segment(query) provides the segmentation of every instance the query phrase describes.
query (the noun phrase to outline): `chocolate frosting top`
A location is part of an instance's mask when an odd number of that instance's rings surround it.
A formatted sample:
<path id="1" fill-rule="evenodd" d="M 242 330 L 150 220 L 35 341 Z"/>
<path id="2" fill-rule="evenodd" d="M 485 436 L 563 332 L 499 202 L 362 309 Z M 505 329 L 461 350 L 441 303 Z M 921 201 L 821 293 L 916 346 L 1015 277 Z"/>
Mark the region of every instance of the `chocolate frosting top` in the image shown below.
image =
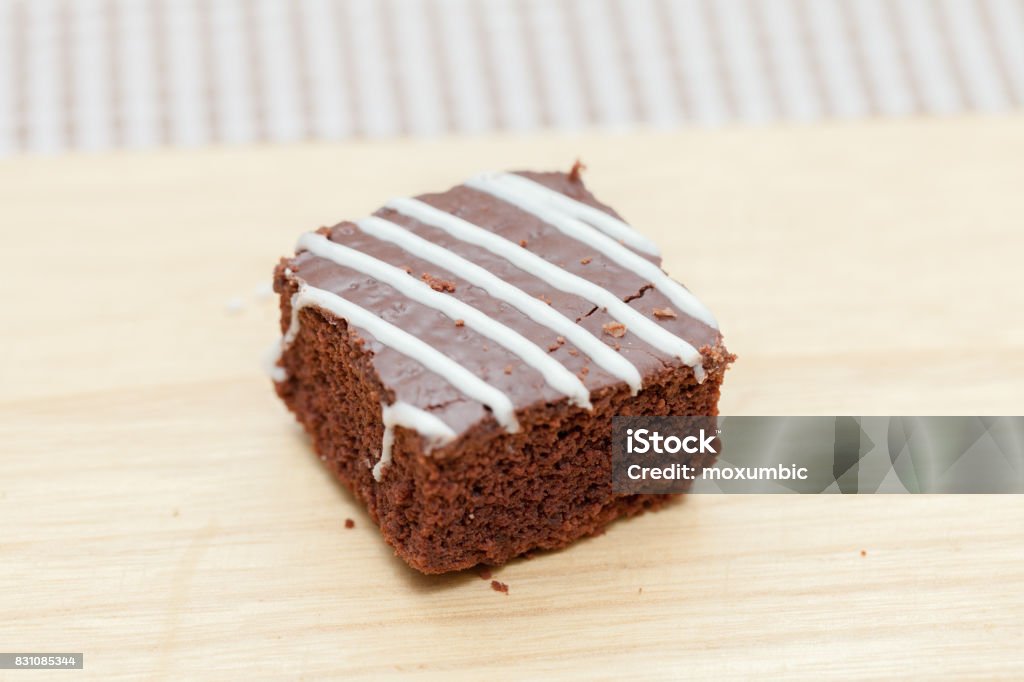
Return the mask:
<path id="1" fill-rule="evenodd" d="M 544 376 L 511 351 L 435 309 L 410 299 L 389 285 L 353 269 L 304 250 L 289 263 L 297 280 L 340 296 L 426 342 L 508 396 L 518 410 L 540 401 L 557 402 L 566 397 L 546 383 Z M 416 199 L 499 235 L 542 258 L 609 291 L 634 309 L 698 349 L 720 342 L 719 331 L 679 309 L 649 281 L 527 211 L 490 194 L 462 185 L 441 193 L 421 195 Z M 395 266 L 475 308 L 534 342 L 579 378 L 591 393 L 621 387 L 622 382 L 552 330 L 477 286 L 416 255 L 413 245 L 407 249 L 367 234 L 352 222 L 342 222 L 326 231 L 329 239 Z M 579 296 L 562 291 L 490 251 L 455 238 L 443 230 L 384 207 L 374 214 L 478 265 L 534 297 L 543 300 L 624 356 L 645 377 L 668 366 L 686 368 L 682 361 L 655 348 L 627 328 L 623 329 L 608 312 Z M 488 408 L 460 392 L 448 379 L 425 368 L 418 360 L 379 342 L 369 332 L 359 329 L 373 355 L 372 363 L 384 386 L 393 393 L 393 399 L 427 410 L 460 434 L 491 415 Z M 517 174 L 620 219 L 617 213 L 594 198 L 576 174 L 522 172 Z M 660 267 L 661 258 L 635 251 Z"/>

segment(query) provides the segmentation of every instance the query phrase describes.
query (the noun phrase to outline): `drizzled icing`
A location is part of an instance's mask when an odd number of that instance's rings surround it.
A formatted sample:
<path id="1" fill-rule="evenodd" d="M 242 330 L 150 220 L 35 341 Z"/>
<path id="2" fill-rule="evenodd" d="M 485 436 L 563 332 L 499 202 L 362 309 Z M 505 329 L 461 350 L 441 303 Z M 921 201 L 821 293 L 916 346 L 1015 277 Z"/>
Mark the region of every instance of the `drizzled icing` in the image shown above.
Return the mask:
<path id="1" fill-rule="evenodd" d="M 634 396 L 642 386 L 642 376 L 633 364 L 588 331 L 550 306 L 472 262 L 445 248 L 432 243 L 416 235 L 397 224 L 375 216 L 356 221 L 357 226 L 364 232 L 378 239 L 392 243 L 426 261 L 430 262 L 483 289 L 491 296 L 508 303 L 538 323 L 547 327 L 566 338 L 608 373 L 629 385 Z"/>
<path id="2" fill-rule="evenodd" d="M 537 184 L 522 177 L 509 174 L 485 174 L 470 179 L 465 184 L 469 187 L 490 194 L 535 216 L 555 227 L 565 235 L 591 246 L 616 263 L 650 282 L 681 310 L 717 330 L 717 322 L 712 314 L 692 293 L 666 275 L 657 265 L 637 254 L 599 229 L 575 217 L 574 213 L 552 203 L 528 186 Z M 564 195 L 566 202 L 579 203 Z"/>
<path id="3" fill-rule="evenodd" d="M 548 205 L 561 212 L 578 219 L 602 231 L 610 237 L 639 251 L 654 256 L 660 256 L 660 250 L 655 243 L 622 221 L 590 205 L 577 201 L 566 195 L 519 175 L 508 173 L 477 176 L 478 179 L 491 178 L 512 188 L 533 196 L 537 202 Z"/>
<path id="4" fill-rule="evenodd" d="M 526 272 L 537 277 L 554 288 L 582 297 L 597 306 L 605 308 L 612 317 L 626 325 L 630 331 L 665 354 L 678 358 L 693 368 L 698 381 L 704 379 L 700 353 L 690 344 L 637 311 L 611 292 L 548 261 L 504 238 L 485 229 L 416 199 L 398 198 L 387 202 L 386 206 L 400 213 L 442 230 L 458 239 L 485 249 L 505 259 Z"/>
<path id="5" fill-rule="evenodd" d="M 395 427 L 400 426 L 417 432 L 426 442 L 426 452 L 452 441 L 456 436 L 453 430 L 442 421 L 429 413 L 406 402 L 397 401 L 391 405 L 381 404 L 384 429 L 380 456 L 372 471 L 374 477 L 379 483 L 382 479 L 384 469 L 392 462 L 392 450 L 395 434 Z"/>
<path id="6" fill-rule="evenodd" d="M 658 247 L 623 222 L 593 207 L 517 174 L 485 174 L 469 180 L 466 185 L 527 212 L 649 282 L 684 313 L 716 329 L 714 317 L 688 290 L 672 280 L 655 264 L 636 252 L 658 255 Z M 660 352 L 678 358 L 691 367 L 698 382 L 705 379 L 700 354 L 694 346 L 636 310 L 606 288 L 562 268 L 483 227 L 413 198 L 396 198 L 385 205 L 400 214 L 443 231 L 459 241 L 485 249 L 555 289 L 578 296 L 607 311 L 610 316 Z M 476 308 L 409 275 L 406 270 L 313 232 L 302 236 L 296 248 L 361 273 L 398 291 L 401 295 L 441 313 L 506 348 L 538 372 L 551 387 L 567 396 L 570 402 L 591 410 L 590 394 L 580 379 L 538 345 Z M 372 215 L 355 223 L 364 234 L 394 245 L 465 280 L 563 337 L 609 374 L 627 384 L 634 395 L 642 388 L 642 375 L 635 365 L 581 325 L 514 285 L 451 250 L 425 240 L 400 224 Z M 487 407 L 508 433 L 519 430 L 514 404 L 509 396 L 436 348 L 372 312 L 336 294 L 301 281 L 293 298 L 290 325 L 267 365 L 274 381 L 287 380 L 279 359 L 300 332 L 299 310 L 310 305 L 321 308 L 370 333 L 378 342 L 412 359 L 451 384 L 457 391 Z M 384 430 L 379 457 L 371 472 L 380 482 L 391 460 L 397 426 L 418 432 L 428 452 L 455 439 L 455 431 L 432 413 L 401 400 L 381 405 Z"/>
<path id="7" fill-rule="evenodd" d="M 290 326 L 283 339 L 282 350 L 286 350 L 294 340 L 300 330 L 299 311 L 304 307 L 313 306 L 326 310 L 347 321 L 353 326 L 365 329 L 380 343 L 415 360 L 431 371 L 443 377 L 464 395 L 480 402 L 490 408 L 497 422 L 510 432 L 516 432 L 519 428 L 513 404 L 506 394 L 481 379 L 461 365 L 423 341 L 365 309 L 331 292 L 302 283 L 292 300 L 292 312 Z"/>
<path id="8" fill-rule="evenodd" d="M 413 301 L 440 311 L 454 321 L 461 320 L 469 328 L 501 345 L 538 371 L 552 388 L 568 396 L 573 404 L 591 409 L 589 392 L 579 378 L 541 348 L 510 328 L 453 296 L 436 291 L 423 281 L 410 277 L 406 271 L 364 253 L 329 240 L 321 234 L 308 233 L 299 238 L 297 250 L 307 250 L 317 256 L 358 271 L 394 288 Z"/>
<path id="9" fill-rule="evenodd" d="M 278 339 L 268 350 L 264 356 L 262 365 L 265 373 L 275 382 L 279 383 L 284 382 L 287 378 L 287 373 L 284 367 L 279 365 L 283 351 L 283 339 Z"/>

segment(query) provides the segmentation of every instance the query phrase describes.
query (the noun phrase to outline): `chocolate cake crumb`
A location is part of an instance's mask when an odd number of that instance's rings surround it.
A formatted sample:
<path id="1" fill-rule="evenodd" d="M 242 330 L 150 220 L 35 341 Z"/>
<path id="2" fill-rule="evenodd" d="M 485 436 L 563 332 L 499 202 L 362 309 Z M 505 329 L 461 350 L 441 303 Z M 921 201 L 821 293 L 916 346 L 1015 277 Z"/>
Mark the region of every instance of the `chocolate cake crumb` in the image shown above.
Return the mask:
<path id="1" fill-rule="evenodd" d="M 606 323 L 602 326 L 604 332 L 616 338 L 620 338 L 624 336 L 627 330 L 627 326 L 619 322 L 612 322 Z"/>
<path id="2" fill-rule="evenodd" d="M 490 584 L 493 590 L 501 593 L 508 594 L 509 588 L 507 584 L 500 582 L 496 580 L 492 580 Z"/>
<path id="3" fill-rule="evenodd" d="M 527 240 L 524 239 L 519 241 L 519 245 L 524 248 L 526 248 L 528 244 Z"/>
<path id="4" fill-rule="evenodd" d="M 463 319 L 456 319 L 455 322 L 455 326 L 458 327 L 463 327 L 465 323 Z"/>
<path id="5" fill-rule="evenodd" d="M 659 319 L 673 319 L 677 318 L 677 314 L 670 308 L 666 307 L 664 308 L 654 308 L 653 311 L 654 316 Z"/>
<path id="6" fill-rule="evenodd" d="M 507 376 L 511 374 L 513 369 L 512 365 L 508 365 L 504 367 L 504 372 Z"/>
<path id="7" fill-rule="evenodd" d="M 570 170 L 568 177 L 572 182 L 580 182 L 582 173 L 587 168 L 580 159 L 577 159 Z"/>
<path id="8" fill-rule="evenodd" d="M 479 567 L 478 573 L 479 577 L 484 580 L 490 580 L 493 574 L 490 568 L 486 566 Z"/>
<path id="9" fill-rule="evenodd" d="M 556 338 L 556 342 L 560 345 L 562 345 L 566 343 L 566 341 L 565 337 L 561 336 L 557 336 Z"/>
<path id="10" fill-rule="evenodd" d="M 351 529 L 355 527 L 355 523 L 353 519 L 349 518 L 345 518 L 344 525 L 346 529 Z"/>
<path id="11" fill-rule="evenodd" d="M 575 348 L 571 348 L 567 351 L 571 356 L 575 357 L 579 355 L 579 351 Z"/>
<path id="12" fill-rule="evenodd" d="M 590 257 L 585 257 L 580 260 L 581 264 L 585 265 L 589 264 L 592 260 L 592 258 Z"/>
<path id="13" fill-rule="evenodd" d="M 867 553 L 866 550 L 861 549 L 860 554 L 862 557 L 866 557 Z"/>
<path id="14" fill-rule="evenodd" d="M 413 270 L 411 267 L 407 266 L 403 266 L 403 268 L 407 274 L 408 274 L 412 275 L 413 271 Z"/>
<path id="15" fill-rule="evenodd" d="M 432 289 L 439 292 L 448 293 L 454 293 L 456 289 L 454 282 L 438 278 L 428 273 L 422 273 L 422 280 L 429 284 Z"/>

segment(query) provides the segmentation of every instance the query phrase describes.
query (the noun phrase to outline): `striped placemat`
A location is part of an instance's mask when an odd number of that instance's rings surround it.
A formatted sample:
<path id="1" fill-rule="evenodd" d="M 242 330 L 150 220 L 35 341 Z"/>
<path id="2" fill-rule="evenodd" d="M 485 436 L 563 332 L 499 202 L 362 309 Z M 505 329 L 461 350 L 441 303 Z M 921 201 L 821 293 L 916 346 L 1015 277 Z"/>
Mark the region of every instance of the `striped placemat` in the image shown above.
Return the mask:
<path id="1" fill-rule="evenodd" d="M 1008 111 L 1024 104 L 1024 0 L 0 0 L 0 155 L 165 145 L 196 145 L 514 130 L 655 127 L 817 120 L 836 117 L 896 116 Z"/>

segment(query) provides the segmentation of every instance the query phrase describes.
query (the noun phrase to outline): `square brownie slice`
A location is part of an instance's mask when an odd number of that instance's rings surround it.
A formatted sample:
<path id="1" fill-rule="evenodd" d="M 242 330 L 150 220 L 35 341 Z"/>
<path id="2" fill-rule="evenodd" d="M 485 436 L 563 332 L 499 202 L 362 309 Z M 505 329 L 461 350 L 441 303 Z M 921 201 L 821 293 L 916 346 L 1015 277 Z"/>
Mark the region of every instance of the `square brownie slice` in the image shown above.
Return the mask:
<path id="1" fill-rule="evenodd" d="M 301 236 L 295 257 L 283 259 L 275 270 L 275 290 L 280 294 L 282 342 L 273 370 L 277 392 L 311 436 L 319 457 L 364 504 L 399 557 L 423 573 L 439 573 L 484 564 L 498 565 L 529 550 L 558 548 L 603 529 L 612 520 L 662 505 L 669 496 L 613 494 L 611 476 L 611 428 L 614 415 L 716 415 L 721 381 L 731 360 L 713 316 L 691 293 L 661 271 L 658 249 L 585 189 L 576 166 L 571 173 L 502 173 L 481 175 L 443 193 L 393 199 L 371 216 Z"/>

